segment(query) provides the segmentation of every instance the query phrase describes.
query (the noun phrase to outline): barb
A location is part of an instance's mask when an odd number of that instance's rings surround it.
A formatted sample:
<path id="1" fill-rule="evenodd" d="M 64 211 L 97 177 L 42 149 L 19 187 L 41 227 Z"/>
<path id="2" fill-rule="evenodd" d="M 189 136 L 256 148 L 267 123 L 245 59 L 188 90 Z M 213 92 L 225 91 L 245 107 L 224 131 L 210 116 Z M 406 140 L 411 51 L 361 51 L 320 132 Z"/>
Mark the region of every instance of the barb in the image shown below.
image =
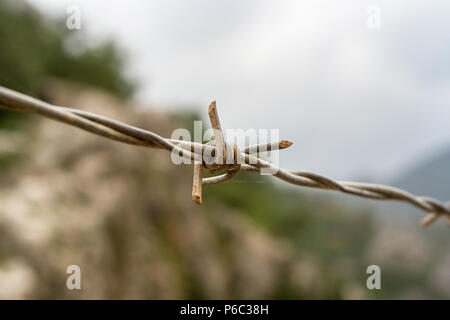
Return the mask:
<path id="1" fill-rule="evenodd" d="M 163 149 L 175 152 L 186 158 L 194 161 L 194 167 L 192 197 L 194 202 L 202 204 L 202 185 L 209 185 L 223 183 L 230 180 L 242 171 L 259 173 L 262 169 L 269 169 L 274 172 L 273 176 L 288 183 L 300 186 L 337 191 L 362 197 L 378 200 L 393 200 L 407 202 L 428 213 L 421 222 L 422 226 L 427 226 L 441 216 L 445 216 L 450 222 L 450 201 L 445 204 L 433 198 L 416 196 L 398 188 L 376 184 L 340 181 L 335 181 L 317 174 L 303 171 L 291 171 L 280 168 L 255 156 L 260 152 L 285 149 L 291 146 L 292 142 L 284 140 L 274 143 L 250 146 L 240 151 L 235 145 L 225 142 L 220 123 L 215 102 L 211 103 L 208 112 L 214 133 L 214 140 L 204 144 L 187 141 L 164 138 L 155 133 L 132 126 L 97 114 L 75 109 L 52 105 L 34 98 L 0 86 L 0 106 L 22 112 L 37 113 L 41 115 L 82 129 L 89 132 L 120 142 L 140 146 Z M 213 173 L 226 172 L 223 174 L 206 178 L 202 178 L 203 167 Z"/>

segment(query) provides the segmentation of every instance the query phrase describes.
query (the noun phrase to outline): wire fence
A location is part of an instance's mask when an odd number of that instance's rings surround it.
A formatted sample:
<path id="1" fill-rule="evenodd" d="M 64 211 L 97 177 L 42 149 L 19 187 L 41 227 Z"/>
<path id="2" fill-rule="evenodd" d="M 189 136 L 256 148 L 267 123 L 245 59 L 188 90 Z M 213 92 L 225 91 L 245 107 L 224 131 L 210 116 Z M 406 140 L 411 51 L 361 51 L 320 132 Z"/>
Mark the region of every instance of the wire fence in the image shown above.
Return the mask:
<path id="1" fill-rule="evenodd" d="M 421 209 L 427 213 L 421 222 L 421 226 L 427 226 L 441 216 L 446 216 L 450 223 L 450 201 L 444 203 L 429 197 L 417 196 L 398 188 L 377 184 L 333 180 L 315 173 L 282 169 L 256 156 L 262 152 L 285 149 L 291 146 L 292 142 L 285 140 L 273 143 L 249 146 L 241 150 L 234 144 L 226 142 L 224 138 L 215 102 L 210 103 L 208 112 L 215 139 L 205 144 L 183 140 L 166 139 L 153 132 L 145 130 L 96 114 L 76 109 L 52 105 L 45 102 L 4 87 L 0 87 L 0 106 L 18 111 L 35 113 L 82 129 L 89 132 L 120 142 L 140 146 L 164 149 L 194 162 L 192 195 L 193 201 L 202 204 L 202 185 L 209 185 L 223 183 L 233 178 L 241 171 L 258 173 L 262 171 L 269 171 L 275 177 L 291 184 L 312 188 L 332 190 L 361 197 L 379 200 L 394 200 L 407 202 Z M 223 173 L 216 176 L 203 178 L 203 168 L 212 173 Z"/>

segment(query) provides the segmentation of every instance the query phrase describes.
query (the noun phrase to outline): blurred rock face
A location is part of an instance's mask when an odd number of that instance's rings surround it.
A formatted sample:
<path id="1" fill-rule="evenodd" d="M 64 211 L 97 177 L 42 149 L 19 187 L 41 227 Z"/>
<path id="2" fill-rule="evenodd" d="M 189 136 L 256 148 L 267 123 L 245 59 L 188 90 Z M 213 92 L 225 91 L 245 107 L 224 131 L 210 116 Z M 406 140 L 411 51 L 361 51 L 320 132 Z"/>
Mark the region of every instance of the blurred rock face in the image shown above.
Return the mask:
<path id="1" fill-rule="evenodd" d="M 18 145 L 21 157 L 1 172 L 0 209 L 0 268 L 1 298 L 231 298 L 270 298 L 277 292 L 294 257 L 292 250 L 285 243 L 255 229 L 250 223 L 234 212 L 213 203 L 199 207 L 191 202 L 191 166 L 173 166 L 167 152 L 117 143 L 50 120 L 35 117 Z M 180 127 L 167 114 L 137 111 L 104 93 L 55 81 L 50 87 L 48 95 L 54 104 L 89 110 L 168 136 L 174 128 Z M 77 264 L 81 269 L 81 290 L 67 290 L 66 285 L 66 267 Z"/>

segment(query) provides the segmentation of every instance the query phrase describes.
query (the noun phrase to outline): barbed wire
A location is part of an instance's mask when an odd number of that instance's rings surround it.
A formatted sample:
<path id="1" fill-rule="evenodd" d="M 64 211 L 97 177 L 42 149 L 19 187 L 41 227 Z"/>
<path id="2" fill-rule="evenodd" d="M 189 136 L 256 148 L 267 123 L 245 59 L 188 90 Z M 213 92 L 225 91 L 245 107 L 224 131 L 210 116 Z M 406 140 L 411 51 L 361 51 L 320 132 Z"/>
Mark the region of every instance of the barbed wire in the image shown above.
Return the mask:
<path id="1" fill-rule="evenodd" d="M 163 149 L 177 154 L 184 159 L 188 159 L 194 163 L 192 195 L 193 201 L 202 204 L 202 185 L 210 185 L 222 183 L 232 179 L 241 171 L 258 173 L 262 171 L 271 172 L 274 177 L 294 185 L 320 189 L 332 190 L 361 197 L 379 200 L 394 200 L 407 202 L 428 213 L 421 221 L 422 226 L 427 226 L 441 216 L 446 216 L 450 223 L 450 201 L 445 204 L 433 198 L 421 196 L 417 196 L 398 188 L 378 184 L 342 181 L 336 181 L 314 173 L 302 171 L 287 170 L 280 168 L 256 156 L 260 153 L 284 149 L 291 146 L 292 142 L 285 140 L 279 142 L 249 146 L 241 150 L 235 145 L 225 141 L 218 115 L 215 100 L 210 104 L 208 112 L 215 139 L 205 144 L 183 140 L 170 139 L 164 138 L 153 132 L 139 128 L 96 114 L 86 111 L 53 105 L 7 88 L 0 86 L 0 106 L 18 111 L 36 113 L 49 118 L 71 125 L 100 136 L 124 143 L 140 146 Z M 226 172 L 220 175 L 203 178 L 203 168 L 212 173 Z"/>

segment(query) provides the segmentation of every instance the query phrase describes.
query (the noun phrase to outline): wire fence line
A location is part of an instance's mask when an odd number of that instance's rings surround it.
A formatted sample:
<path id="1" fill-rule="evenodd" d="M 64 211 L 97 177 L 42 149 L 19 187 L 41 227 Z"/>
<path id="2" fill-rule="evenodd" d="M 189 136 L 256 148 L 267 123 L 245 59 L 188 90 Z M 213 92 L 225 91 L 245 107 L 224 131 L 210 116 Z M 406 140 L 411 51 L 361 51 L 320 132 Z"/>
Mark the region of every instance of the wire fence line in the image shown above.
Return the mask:
<path id="1" fill-rule="evenodd" d="M 378 200 L 394 200 L 407 202 L 428 213 L 421 221 L 422 226 L 427 226 L 441 216 L 445 216 L 450 221 L 450 201 L 444 203 L 429 197 L 417 196 L 398 188 L 377 184 L 333 180 L 315 173 L 282 169 L 256 156 L 261 152 L 285 149 L 291 146 L 292 142 L 285 140 L 279 142 L 249 146 L 241 150 L 235 145 L 225 141 L 217 111 L 216 104 L 213 100 L 209 107 L 208 112 L 215 139 L 205 144 L 182 140 L 166 139 L 153 132 L 145 130 L 96 114 L 81 110 L 53 105 L 4 87 L 0 86 L 0 106 L 5 108 L 23 112 L 35 113 L 82 129 L 89 132 L 123 143 L 167 150 L 193 162 L 194 166 L 192 194 L 193 201 L 202 204 L 202 185 L 209 185 L 222 183 L 231 179 L 242 171 L 258 173 L 265 170 L 272 172 L 274 177 L 294 185 L 322 189 L 333 190 L 352 195 Z M 203 168 L 212 173 L 225 172 L 220 175 L 203 178 Z"/>

